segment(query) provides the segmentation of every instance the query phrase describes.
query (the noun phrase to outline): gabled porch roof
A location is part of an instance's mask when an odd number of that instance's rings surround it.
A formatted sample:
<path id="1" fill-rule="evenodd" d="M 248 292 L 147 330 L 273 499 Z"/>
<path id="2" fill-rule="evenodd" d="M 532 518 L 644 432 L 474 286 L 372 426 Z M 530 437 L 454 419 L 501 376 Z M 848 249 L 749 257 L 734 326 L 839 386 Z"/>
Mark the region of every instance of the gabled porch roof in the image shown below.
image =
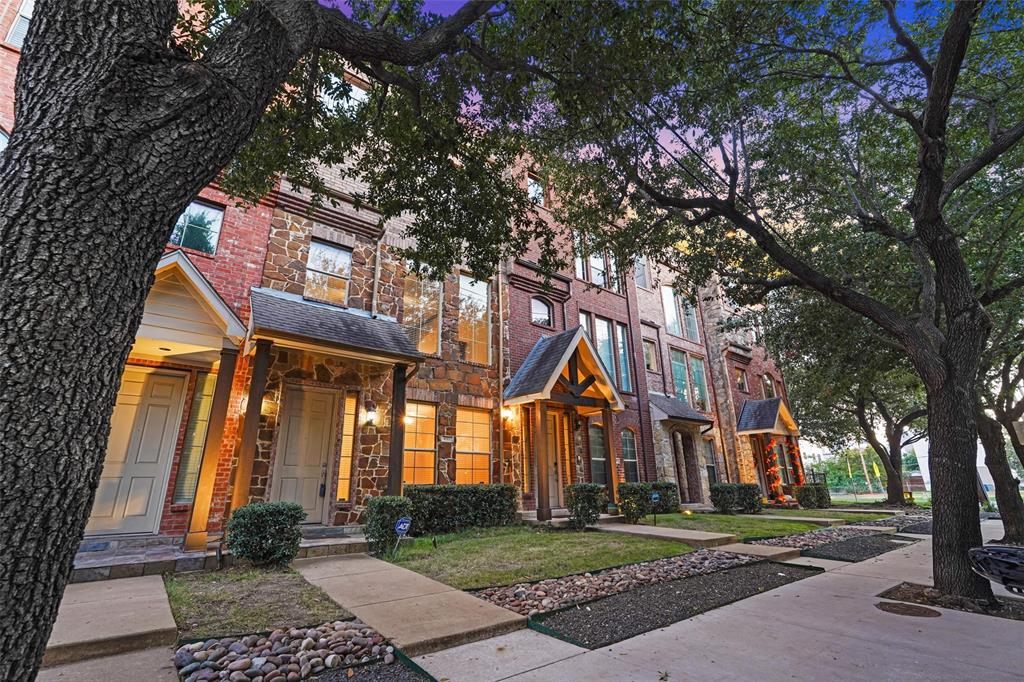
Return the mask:
<path id="1" fill-rule="evenodd" d="M 743 405 L 737 425 L 737 435 L 748 435 L 760 433 L 774 433 L 792 435 L 799 435 L 799 429 L 784 401 L 779 397 L 762 400 L 747 400 Z"/>
<path id="2" fill-rule="evenodd" d="M 555 400 L 577 405 L 584 409 L 606 407 L 616 412 L 623 411 L 625 407 L 614 380 L 600 360 L 588 335 L 582 327 L 578 327 L 538 340 L 504 392 L 504 402 L 509 405 L 523 404 L 539 400 Z"/>

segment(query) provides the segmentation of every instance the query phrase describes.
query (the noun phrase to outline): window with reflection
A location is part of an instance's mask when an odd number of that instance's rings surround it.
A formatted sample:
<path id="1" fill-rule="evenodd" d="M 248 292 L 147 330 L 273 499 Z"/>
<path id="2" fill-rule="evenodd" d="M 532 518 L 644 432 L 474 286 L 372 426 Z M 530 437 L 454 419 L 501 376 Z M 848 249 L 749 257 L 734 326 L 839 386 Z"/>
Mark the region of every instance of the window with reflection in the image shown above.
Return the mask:
<path id="1" fill-rule="evenodd" d="M 531 319 L 533 323 L 548 327 L 553 327 L 554 325 L 552 305 L 544 299 L 537 297 L 531 298 Z"/>
<path id="2" fill-rule="evenodd" d="M 440 352 L 440 339 L 442 300 L 442 282 L 423 280 L 410 273 L 405 280 L 403 295 L 403 325 L 420 352 L 435 355 Z"/>
<path id="3" fill-rule="evenodd" d="M 487 282 L 476 280 L 466 275 L 460 275 L 458 336 L 461 360 L 486 365 L 489 361 L 489 326 L 488 313 L 489 287 Z"/>
<path id="4" fill-rule="evenodd" d="M 306 298 L 341 306 L 346 305 L 349 282 L 351 277 L 352 254 L 351 250 L 313 239 L 310 244 L 307 260 L 304 294 Z"/>
<path id="5" fill-rule="evenodd" d="M 209 254 L 215 254 L 223 221 L 224 209 L 193 200 L 179 217 L 174 226 L 169 240 L 171 244 L 203 252 Z"/>

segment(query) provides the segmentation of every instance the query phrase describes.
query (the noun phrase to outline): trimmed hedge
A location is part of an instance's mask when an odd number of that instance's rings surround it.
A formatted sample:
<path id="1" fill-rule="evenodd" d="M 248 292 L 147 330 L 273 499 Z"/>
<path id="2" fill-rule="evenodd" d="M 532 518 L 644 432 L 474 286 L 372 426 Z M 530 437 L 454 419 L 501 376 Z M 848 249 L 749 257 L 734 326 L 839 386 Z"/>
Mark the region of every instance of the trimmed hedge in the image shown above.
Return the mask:
<path id="1" fill-rule="evenodd" d="M 651 505 L 650 498 L 650 485 L 645 483 L 626 482 L 618 484 L 618 507 L 626 522 L 630 524 L 635 524 L 648 513 Z"/>
<path id="2" fill-rule="evenodd" d="M 679 513 L 681 503 L 677 483 L 670 481 L 656 481 L 648 484 L 652 492 L 660 493 L 660 500 L 656 503 L 650 503 L 650 512 L 659 514 Z"/>
<path id="3" fill-rule="evenodd" d="M 446 533 L 469 527 L 486 527 L 508 525 L 516 520 L 516 506 L 518 491 L 514 486 L 506 484 L 462 484 L 458 485 L 406 485 L 403 494 L 412 504 L 412 522 L 411 535 L 421 535 Z"/>
<path id="4" fill-rule="evenodd" d="M 226 543 L 231 553 L 237 557 L 249 559 L 255 566 L 284 566 L 294 559 L 298 552 L 301 539 L 299 524 L 307 517 L 301 505 L 293 502 L 252 502 L 235 510 L 228 521 Z"/>
<path id="5" fill-rule="evenodd" d="M 720 513 L 734 513 L 755 514 L 761 512 L 761 488 L 756 484 L 716 483 L 711 486 L 711 502 Z"/>
<path id="6" fill-rule="evenodd" d="M 377 554 L 393 551 L 398 543 L 399 537 L 395 530 L 396 521 L 403 517 L 413 517 L 413 506 L 411 501 L 403 497 L 395 496 L 380 496 L 368 498 L 365 516 L 365 525 L 364 532 L 371 552 Z"/>
<path id="7" fill-rule="evenodd" d="M 809 509 L 828 509 L 831 505 L 831 500 L 829 491 L 826 485 L 818 483 L 794 487 L 794 494 L 801 507 Z"/>
<path id="8" fill-rule="evenodd" d="M 569 527 L 578 530 L 583 530 L 586 526 L 595 524 L 608 503 L 607 493 L 604 485 L 593 483 L 575 483 L 565 487 L 566 504 L 570 514 Z"/>

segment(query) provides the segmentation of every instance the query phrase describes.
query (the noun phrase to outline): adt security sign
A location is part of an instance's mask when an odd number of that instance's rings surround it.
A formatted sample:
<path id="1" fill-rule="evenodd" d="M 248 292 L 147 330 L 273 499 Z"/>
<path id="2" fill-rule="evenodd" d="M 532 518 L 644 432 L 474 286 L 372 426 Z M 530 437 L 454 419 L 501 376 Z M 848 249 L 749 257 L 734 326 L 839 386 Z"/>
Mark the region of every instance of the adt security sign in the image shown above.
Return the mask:
<path id="1" fill-rule="evenodd" d="M 660 501 L 660 493 L 658 492 L 652 492 L 650 497 L 651 501 L 656 503 Z"/>
<path id="2" fill-rule="evenodd" d="M 396 533 L 401 537 L 406 536 L 411 526 L 411 518 L 407 517 L 402 517 L 396 521 L 395 528 Z"/>

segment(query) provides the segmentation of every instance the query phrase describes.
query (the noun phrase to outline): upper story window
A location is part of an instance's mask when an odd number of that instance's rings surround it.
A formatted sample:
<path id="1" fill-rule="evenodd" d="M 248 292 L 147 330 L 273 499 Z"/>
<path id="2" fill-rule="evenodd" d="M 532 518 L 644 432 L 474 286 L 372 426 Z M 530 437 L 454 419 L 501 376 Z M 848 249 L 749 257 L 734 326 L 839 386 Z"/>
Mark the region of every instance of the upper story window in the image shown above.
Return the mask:
<path id="1" fill-rule="evenodd" d="M 736 383 L 738 390 L 745 393 L 749 393 L 749 389 L 746 371 L 740 368 L 735 368 L 736 379 Z"/>
<path id="2" fill-rule="evenodd" d="M 9 136 L 4 132 L 0 130 L 0 154 L 4 151 L 8 145 L 9 141 Z"/>
<path id="3" fill-rule="evenodd" d="M 623 465 L 626 482 L 639 482 L 638 465 L 638 457 L 635 434 L 630 429 L 625 429 L 621 432 L 622 454 Z"/>
<path id="4" fill-rule="evenodd" d="M 417 344 L 418 351 L 427 354 L 435 355 L 440 353 L 440 337 L 442 302 L 442 284 L 436 281 L 422 280 L 411 274 L 406 278 L 403 294 L 403 323 L 409 336 Z"/>
<path id="5" fill-rule="evenodd" d="M 636 285 L 643 288 L 650 288 L 649 274 L 646 258 L 643 256 L 637 256 L 634 263 L 634 277 Z"/>
<path id="6" fill-rule="evenodd" d="M 169 242 L 175 245 L 211 254 L 216 252 L 224 215 L 223 209 L 194 201 L 186 209 L 178 219 L 172 231 Z"/>
<path id="7" fill-rule="evenodd" d="M 346 305 L 348 288 L 351 275 L 352 254 L 350 250 L 338 247 L 321 241 L 313 240 L 310 245 L 305 278 L 304 297 L 336 305 Z"/>
<path id="8" fill-rule="evenodd" d="M 766 374 L 762 376 L 762 385 L 765 399 L 776 397 L 777 394 L 775 384 L 773 379 L 770 375 Z"/>
<path id="9" fill-rule="evenodd" d="M 328 113 L 333 115 L 342 114 L 351 117 L 354 113 L 369 97 L 368 87 L 334 75 L 329 75 L 330 86 L 321 92 L 320 99 Z"/>
<path id="10" fill-rule="evenodd" d="M 623 323 L 614 322 L 599 316 L 592 316 L 588 312 L 580 311 L 580 325 L 590 334 L 599 358 L 610 378 L 616 382 L 620 390 L 632 392 L 632 381 L 630 368 L 628 326 Z"/>
<path id="11" fill-rule="evenodd" d="M 21 49 L 25 40 L 34 8 L 34 0 L 22 0 L 16 17 L 10 29 L 7 39 L 7 43 L 17 48 Z"/>
<path id="12" fill-rule="evenodd" d="M 534 203 L 542 207 L 546 206 L 547 194 L 547 186 L 545 181 L 538 175 L 531 173 L 527 175 L 527 193 L 530 200 Z"/>
<path id="13" fill-rule="evenodd" d="M 663 306 L 668 333 L 696 342 L 700 340 L 696 308 L 687 301 L 672 287 L 666 286 L 661 288 Z"/>
<path id="14" fill-rule="evenodd" d="M 617 293 L 621 293 L 621 281 L 614 255 L 598 250 L 591 250 L 584 244 L 581 235 L 574 233 L 575 273 L 577 278 L 608 289 Z"/>
<path id="15" fill-rule="evenodd" d="M 690 366 L 693 383 L 693 405 L 697 408 L 704 411 L 708 411 L 710 407 L 708 390 L 706 380 L 705 364 L 703 358 L 695 356 L 690 356 Z"/>
<path id="16" fill-rule="evenodd" d="M 689 393 L 689 386 L 687 366 L 687 357 L 685 352 L 677 349 L 671 349 L 670 353 L 671 371 L 673 379 L 673 383 L 676 397 L 681 400 L 688 403 L 690 402 Z"/>
<path id="17" fill-rule="evenodd" d="M 488 313 L 489 289 L 488 283 L 476 280 L 466 275 L 460 275 L 458 336 L 461 360 L 486 365 L 489 361 L 489 317 Z"/>
<path id="18" fill-rule="evenodd" d="M 531 319 L 533 323 L 548 327 L 554 327 L 553 309 L 550 303 L 543 299 L 538 297 L 531 298 Z"/>
<path id="19" fill-rule="evenodd" d="M 622 323 L 616 323 L 616 353 L 618 365 L 619 379 L 619 385 L 622 391 L 632 392 L 630 365 L 630 348 L 628 334 L 628 326 Z"/>
<path id="20" fill-rule="evenodd" d="M 647 339 L 643 339 L 643 348 L 645 367 L 648 371 L 654 372 L 658 372 L 658 356 L 657 345 L 653 340 Z"/>

